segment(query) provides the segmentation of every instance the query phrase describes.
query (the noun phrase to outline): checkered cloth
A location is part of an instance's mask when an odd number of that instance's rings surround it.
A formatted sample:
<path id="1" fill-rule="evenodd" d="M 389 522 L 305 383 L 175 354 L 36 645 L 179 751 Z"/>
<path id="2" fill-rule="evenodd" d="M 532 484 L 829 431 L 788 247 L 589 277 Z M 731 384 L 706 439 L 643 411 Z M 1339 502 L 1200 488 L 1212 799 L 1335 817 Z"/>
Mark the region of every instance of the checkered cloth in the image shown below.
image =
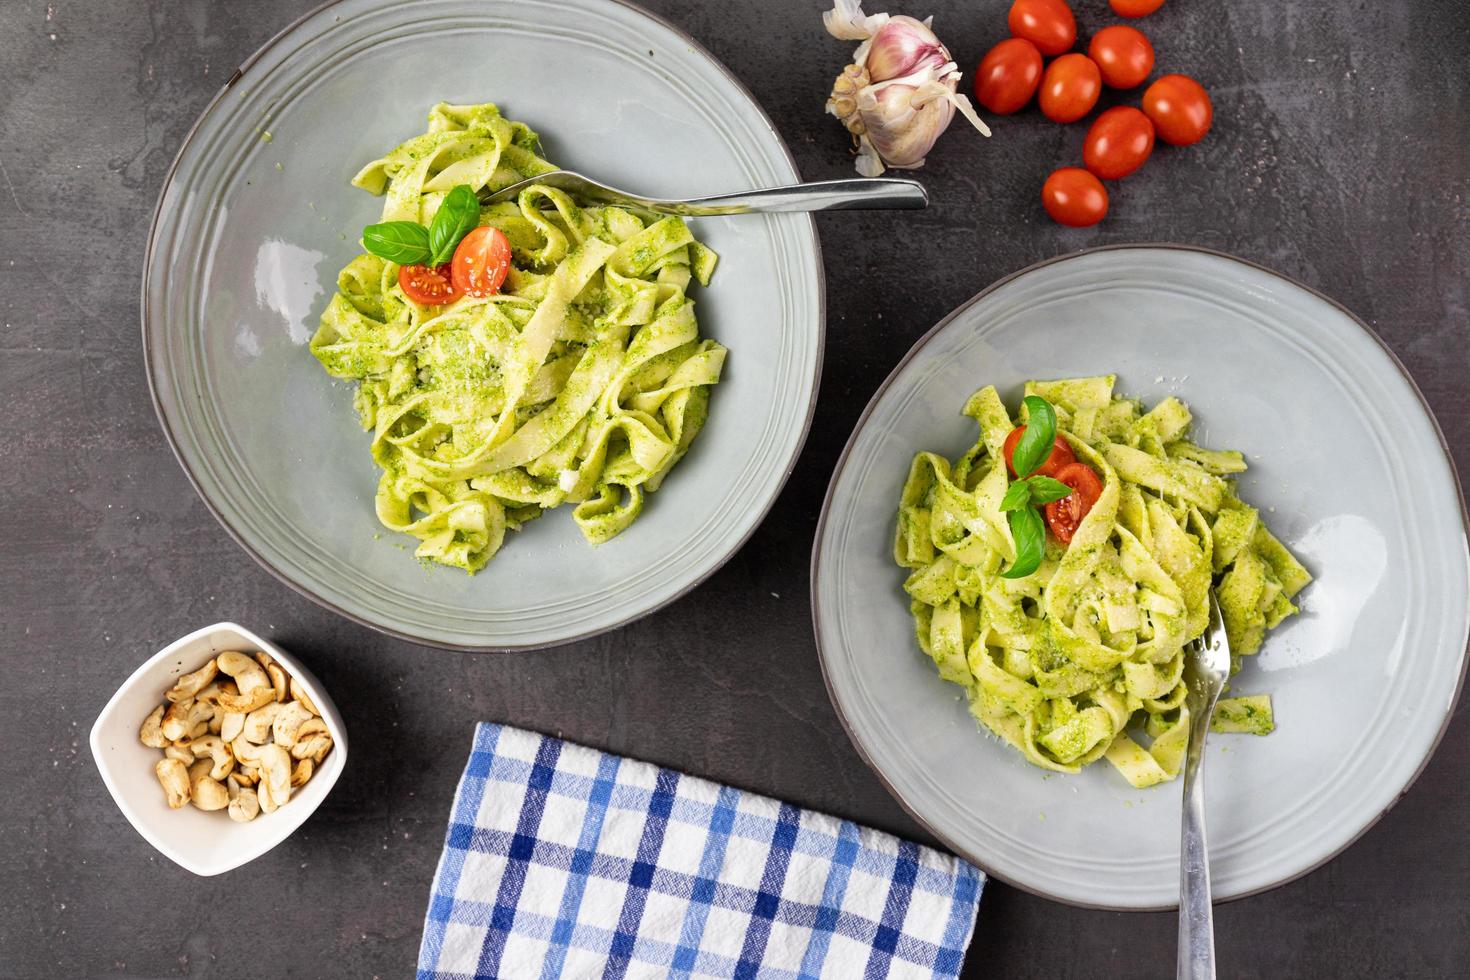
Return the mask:
<path id="1" fill-rule="evenodd" d="M 418 978 L 691 977 L 813 978 L 956 977 L 971 936 L 984 876 L 963 860 L 868 828 L 665 769 L 506 726 L 481 723 L 458 791 L 428 910 L 417 972 Z"/>

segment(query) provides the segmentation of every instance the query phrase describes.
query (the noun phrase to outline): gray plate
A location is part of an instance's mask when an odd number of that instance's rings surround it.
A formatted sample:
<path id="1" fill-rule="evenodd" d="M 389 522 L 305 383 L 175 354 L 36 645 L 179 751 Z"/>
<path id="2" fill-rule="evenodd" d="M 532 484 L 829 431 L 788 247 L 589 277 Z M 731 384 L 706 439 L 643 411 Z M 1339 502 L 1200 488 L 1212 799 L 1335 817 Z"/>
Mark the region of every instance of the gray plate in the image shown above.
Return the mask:
<path id="1" fill-rule="evenodd" d="M 815 626 L 829 692 L 856 746 L 902 804 L 937 837 L 1003 880 L 1062 902 L 1113 909 L 1167 908 L 1177 903 L 1179 784 L 1135 791 L 1105 762 L 1074 776 L 1046 773 L 976 726 L 957 687 L 943 682 L 917 646 L 891 543 L 897 499 L 914 451 L 927 448 L 954 457 L 974 442 L 974 423 L 959 413 L 968 394 L 991 383 L 1014 406 L 1025 380 L 1117 372 L 1121 391 L 1151 403 L 1172 392 L 1191 404 L 1203 445 L 1244 450 L 1251 465 L 1239 488 L 1318 577 L 1303 595 L 1303 613 L 1275 632 L 1234 681 L 1235 691 L 1273 695 L 1279 727 L 1269 738 L 1215 735 L 1208 744 L 1207 803 L 1215 896 L 1224 900 L 1272 887 L 1313 869 L 1348 845 L 1395 802 L 1422 769 L 1444 731 L 1463 680 L 1470 616 L 1465 515 L 1459 484 L 1436 424 L 1404 369 L 1364 325 L 1333 301 L 1262 268 L 1216 253 L 1177 247 L 1128 247 L 1092 251 L 1043 263 L 1002 281 L 965 304 L 918 343 L 870 402 L 834 475 L 814 545 L 812 577 Z"/>
<path id="2" fill-rule="evenodd" d="M 800 179 L 782 141 L 746 90 L 691 39 L 635 7 L 603 0 L 338 0 L 310 14 L 266 45 L 227 84 L 186 140 L 163 191 L 150 239 L 142 308 L 148 374 L 165 432 L 203 499 L 242 545 L 281 579 L 331 609 L 387 632 L 436 645 L 473 649 L 543 648 L 631 622 L 675 598 L 713 572 L 740 547 L 773 503 L 804 441 L 817 389 L 824 325 L 822 271 L 814 224 L 807 215 L 753 216 L 695 222 L 695 233 L 723 255 L 713 285 L 695 292 L 703 331 L 732 350 L 707 428 L 628 532 L 595 550 L 584 543 L 568 513 L 551 513 L 511 538 L 487 569 L 472 579 L 453 569 L 423 568 L 412 558 L 413 540 L 381 530 L 372 511 L 377 474 L 351 405 L 351 387 L 328 378 L 305 348 L 340 267 L 356 253 L 361 227 L 378 219 L 382 202 L 347 184 L 360 165 L 422 129 L 432 103 L 492 101 L 540 131 L 551 160 L 649 194 L 675 198 L 781 184 Z"/>

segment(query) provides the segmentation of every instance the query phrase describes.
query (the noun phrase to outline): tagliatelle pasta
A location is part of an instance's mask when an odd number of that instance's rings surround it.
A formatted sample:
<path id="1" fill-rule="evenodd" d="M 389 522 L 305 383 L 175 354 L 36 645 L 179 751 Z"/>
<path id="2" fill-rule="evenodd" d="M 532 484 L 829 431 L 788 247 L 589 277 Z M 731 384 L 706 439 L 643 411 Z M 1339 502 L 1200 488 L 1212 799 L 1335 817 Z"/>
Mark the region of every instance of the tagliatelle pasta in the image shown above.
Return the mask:
<path id="1" fill-rule="evenodd" d="M 1258 512 L 1238 499 L 1229 477 L 1247 468 L 1240 452 L 1205 450 L 1186 439 L 1193 418 L 1184 402 L 1168 397 L 1145 413 L 1138 402 L 1113 395 L 1114 376 L 1027 383 L 1026 392 L 1052 404 L 1060 433 L 1076 457 L 1101 476 L 1102 491 L 1066 546 L 1049 537 L 1039 570 L 1019 579 L 1000 575 L 1017 554 L 1001 503 L 1009 482 L 1003 446 L 1015 425 L 993 386 L 976 391 L 963 410 L 980 424 L 980 440 L 954 463 L 930 452 L 916 454 L 901 496 L 894 559 L 911 572 L 906 582 L 920 647 L 935 661 L 941 677 L 966 688 L 974 716 L 1038 766 L 1067 773 L 1105 757 L 1137 788 L 1175 778 L 1188 743 L 1189 719 L 1183 675 L 1186 644 L 1203 634 L 1209 618 L 1208 595 L 1213 582 L 1235 661 L 1258 650 L 1267 631 L 1298 610 L 1291 600 L 1312 577 L 1264 525 Z M 1222 700 L 1213 719 L 1217 730 L 1267 733 L 1275 725 L 1268 696 Z"/>
<path id="2" fill-rule="evenodd" d="M 382 474 L 376 496 L 376 513 L 384 526 L 419 538 L 417 556 L 475 572 L 501 548 L 506 531 L 566 502 L 587 541 L 600 544 L 627 528 L 705 423 L 710 387 L 719 380 L 726 348 L 700 336 L 688 283 L 707 284 L 717 260 L 678 217 L 655 219 L 619 207 L 580 208 L 566 193 L 534 184 L 512 201 L 482 208 L 479 222 L 504 232 L 514 261 L 502 291 L 486 297 L 465 296 L 445 306 L 422 306 L 408 299 L 398 284 L 398 265 L 368 253 L 345 266 L 310 348 L 331 375 L 360 382 L 354 401 Z M 555 168 L 539 156 L 537 135 L 524 125 L 504 119 L 494 105 L 439 105 L 429 113 L 429 130 L 364 167 L 352 183 L 384 198 L 383 220 L 429 223 L 448 193 L 459 184 L 490 192 Z"/>

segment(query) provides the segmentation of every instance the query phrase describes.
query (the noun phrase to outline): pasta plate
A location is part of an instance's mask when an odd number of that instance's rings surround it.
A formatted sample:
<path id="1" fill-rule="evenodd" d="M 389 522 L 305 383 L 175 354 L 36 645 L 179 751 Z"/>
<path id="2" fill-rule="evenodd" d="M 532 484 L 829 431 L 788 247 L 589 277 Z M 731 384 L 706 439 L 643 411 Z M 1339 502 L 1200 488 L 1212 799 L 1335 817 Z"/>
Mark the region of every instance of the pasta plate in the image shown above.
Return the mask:
<path id="1" fill-rule="evenodd" d="M 1338 304 L 1277 274 L 1223 254 L 1177 246 L 1128 246 L 1088 251 L 1042 263 L 999 282 L 958 309 L 918 342 L 872 399 L 835 470 L 814 545 L 812 571 L 814 625 L 828 690 L 855 746 L 903 806 L 937 837 L 1002 880 L 1058 901 L 1106 909 L 1164 909 L 1177 904 L 1178 784 L 1136 790 L 1103 765 L 1073 775 L 1045 772 L 977 725 L 960 690 L 942 680 L 916 643 L 902 571 L 893 565 L 894 510 L 916 449 L 956 456 L 974 441 L 974 421 L 958 411 L 975 389 L 994 384 L 1007 405 L 1018 402 L 1024 381 L 1117 373 L 1119 388 L 1151 405 L 1172 394 L 1190 403 L 1200 444 L 1240 447 L 1251 463 L 1238 488 L 1315 575 L 1299 614 L 1281 625 L 1236 676 L 1242 689 L 1272 695 L 1277 729 L 1266 737 L 1211 738 L 1206 776 L 1214 895 L 1225 900 L 1258 892 L 1305 874 L 1345 848 L 1391 807 L 1420 772 L 1443 734 L 1464 678 L 1470 609 L 1465 511 L 1459 483 L 1437 425 L 1409 376 L 1366 326 Z"/>
<path id="2" fill-rule="evenodd" d="M 358 253 L 362 227 L 378 220 L 383 203 L 348 185 L 358 168 L 423 129 L 427 106 L 495 101 L 511 116 L 535 126 L 551 158 L 620 184 L 675 198 L 799 181 L 781 138 L 745 89 L 688 36 L 631 5 L 601 0 L 337 0 L 313 12 L 272 40 L 234 75 L 187 137 L 160 199 L 147 254 L 141 313 L 148 374 L 165 434 L 205 502 L 240 544 L 280 579 L 330 609 L 382 631 L 432 645 L 475 651 L 538 648 L 583 638 L 627 623 L 674 600 L 722 565 L 753 532 L 783 486 L 804 441 L 817 389 L 824 326 L 822 269 L 813 220 L 802 214 L 695 220 L 694 231 L 721 256 L 719 275 L 698 296 L 700 330 L 732 351 L 703 431 L 670 479 L 626 533 L 592 548 L 569 519 L 532 521 L 492 565 L 472 578 L 455 569 L 420 567 L 408 543 L 379 527 L 374 511 L 375 471 L 345 383 L 325 376 L 307 348 L 340 269 Z"/>

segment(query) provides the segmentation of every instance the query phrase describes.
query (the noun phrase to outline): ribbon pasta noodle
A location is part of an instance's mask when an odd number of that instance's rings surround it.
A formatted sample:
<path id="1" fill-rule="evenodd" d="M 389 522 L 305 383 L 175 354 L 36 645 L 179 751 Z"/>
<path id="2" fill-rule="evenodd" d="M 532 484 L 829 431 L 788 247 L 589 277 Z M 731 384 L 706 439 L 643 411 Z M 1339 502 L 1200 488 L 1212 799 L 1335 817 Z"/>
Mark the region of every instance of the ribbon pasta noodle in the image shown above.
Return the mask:
<path id="1" fill-rule="evenodd" d="M 707 286 L 717 260 L 678 217 L 656 218 L 617 207 L 582 208 L 551 186 L 531 185 L 513 201 L 481 208 L 480 223 L 502 230 L 512 246 L 513 263 L 502 292 L 484 298 L 464 297 L 444 307 L 423 307 L 407 299 L 397 283 L 398 265 L 367 253 L 346 265 L 309 347 L 330 375 L 359 382 L 354 402 L 381 473 L 376 495 L 376 514 L 385 527 L 419 538 L 418 557 L 476 572 L 501 548 L 506 532 L 565 502 L 587 541 L 600 544 L 627 529 L 705 423 L 710 388 L 719 380 L 726 348 L 701 336 L 687 289 L 692 279 Z M 539 156 L 538 136 L 522 123 L 507 121 L 494 105 L 440 105 L 429 113 L 429 130 L 362 168 L 353 185 L 384 197 L 383 220 L 429 223 L 449 191 L 459 184 L 490 192 L 555 168 Z"/>
<path id="2" fill-rule="evenodd" d="M 1169 396 L 1150 410 L 1113 394 L 1114 376 L 1027 383 L 1025 393 L 1046 399 L 1056 409 L 1058 433 L 1102 479 L 1102 492 L 1066 547 L 1048 537 L 1046 556 L 1035 574 L 1012 580 L 999 575 L 1016 552 L 1000 503 L 1009 481 L 1002 445 L 1015 425 L 993 386 L 975 392 L 963 409 L 981 428 L 976 444 L 953 463 L 931 452 L 917 453 L 901 495 L 894 559 L 911 572 L 905 582 L 920 648 L 933 659 L 942 678 L 966 688 L 973 716 L 1039 767 L 1069 773 L 1104 757 L 1135 787 L 1146 787 L 1178 776 L 1190 729 L 1183 672 L 1186 645 L 1204 632 L 1209 619 L 1208 592 L 1214 582 L 1236 670 L 1242 657 L 1257 652 L 1267 631 L 1298 610 L 1291 600 L 1312 577 L 1263 524 L 1258 511 L 1239 500 L 1230 477 L 1247 469 L 1240 452 L 1204 450 L 1187 439 L 1192 417 L 1184 402 Z M 1275 725 L 1268 696 L 1222 699 L 1211 724 L 1218 730 L 1268 733 Z"/>

